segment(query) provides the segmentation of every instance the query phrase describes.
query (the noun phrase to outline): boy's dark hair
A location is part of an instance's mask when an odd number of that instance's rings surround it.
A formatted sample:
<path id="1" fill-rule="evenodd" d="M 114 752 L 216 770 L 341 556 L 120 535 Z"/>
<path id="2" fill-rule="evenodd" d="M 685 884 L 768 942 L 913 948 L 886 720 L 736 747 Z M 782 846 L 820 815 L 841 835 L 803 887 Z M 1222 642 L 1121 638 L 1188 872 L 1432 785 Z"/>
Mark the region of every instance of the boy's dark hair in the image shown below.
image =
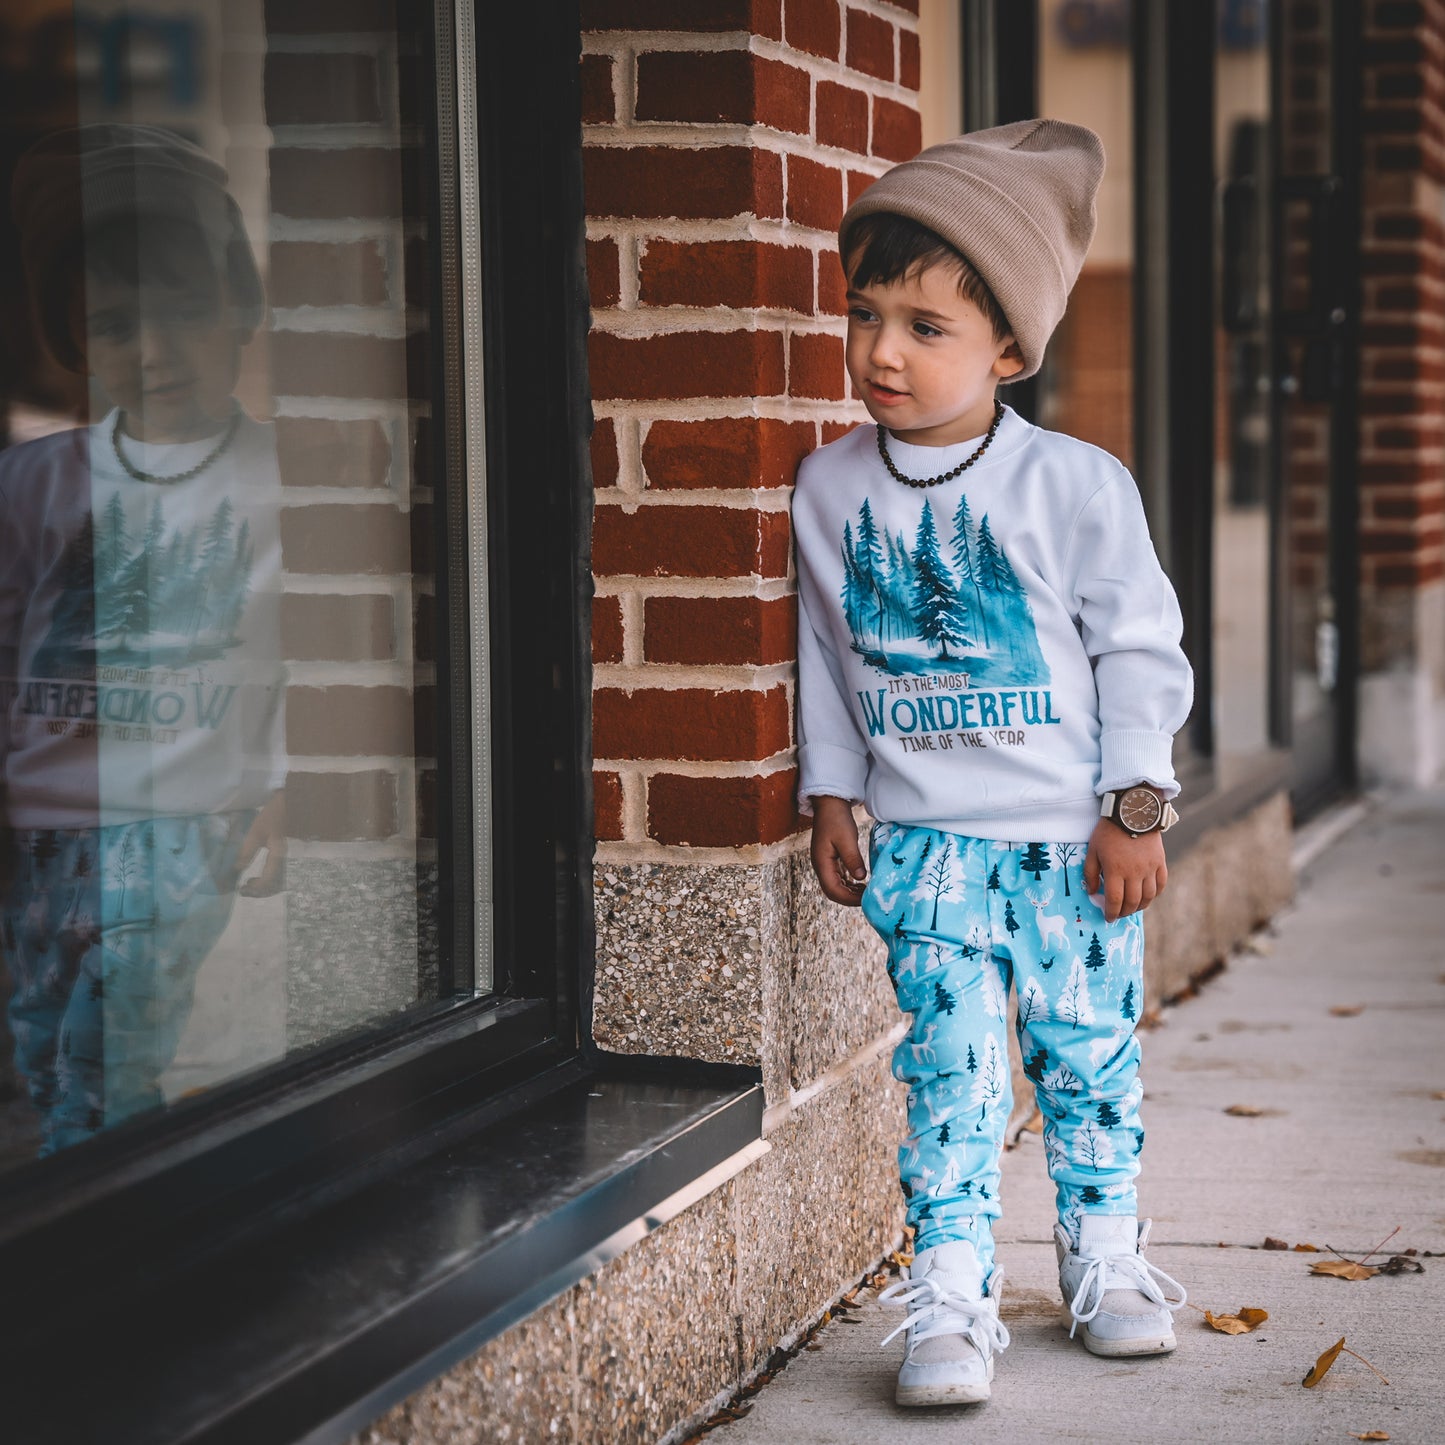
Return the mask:
<path id="1" fill-rule="evenodd" d="M 1011 335 L 1011 328 L 994 295 L 963 254 L 934 231 L 906 217 L 889 212 L 874 212 L 861 216 L 848 227 L 842 238 L 842 263 L 849 286 L 888 285 L 937 264 L 956 271 L 960 293 L 981 311 L 991 325 L 996 341 Z"/>
<path id="2" fill-rule="evenodd" d="M 226 188 L 226 170 L 203 150 L 172 131 L 149 125 L 102 123 L 49 133 L 18 159 L 12 180 L 12 208 L 35 320 L 46 348 L 63 368 L 78 373 L 86 368 L 70 323 L 87 274 L 137 284 L 179 285 L 233 306 L 239 329 L 254 331 L 264 318 L 265 297 L 238 206 Z"/>
<path id="3" fill-rule="evenodd" d="M 87 276 L 110 281 L 135 290 L 159 287 L 188 294 L 207 305 L 218 318 L 227 295 L 247 325 L 252 325 L 262 303 L 251 253 L 243 236 L 232 237 L 225 250 L 225 289 L 212 247 L 199 224 L 172 217 L 120 216 L 65 238 L 56 253 L 37 302 L 43 333 L 54 354 L 62 355 L 72 346 L 83 346 L 83 338 L 71 335 L 73 305 Z"/>
<path id="4" fill-rule="evenodd" d="M 57 252 L 39 305 L 49 336 L 71 323 L 71 305 L 83 292 L 86 276 L 136 290 L 159 287 L 187 294 L 219 316 L 221 311 L 221 278 L 201 226 L 168 217 L 124 217 L 104 222 L 82 234 L 68 236 Z M 247 274 L 245 260 L 227 258 L 227 286 L 232 296 L 246 295 Z M 84 345 L 84 337 L 74 337 L 78 344 Z"/>

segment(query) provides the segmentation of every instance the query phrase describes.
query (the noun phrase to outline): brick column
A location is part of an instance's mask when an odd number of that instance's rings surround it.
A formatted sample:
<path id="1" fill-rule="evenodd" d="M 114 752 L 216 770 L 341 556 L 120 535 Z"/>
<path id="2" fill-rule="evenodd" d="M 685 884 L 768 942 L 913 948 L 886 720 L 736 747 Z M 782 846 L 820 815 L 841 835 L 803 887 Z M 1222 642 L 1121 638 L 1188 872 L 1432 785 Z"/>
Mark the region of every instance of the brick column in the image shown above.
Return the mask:
<path id="1" fill-rule="evenodd" d="M 763 1063 L 771 1102 L 890 1024 L 876 981 L 845 1001 L 829 1038 L 810 1048 L 795 1037 L 786 985 L 798 974 L 798 919 L 816 914 L 816 931 L 835 935 L 798 852 L 793 739 L 796 604 L 788 508 L 794 469 L 805 454 L 865 417 L 849 396 L 843 362 L 844 301 L 834 233 L 846 203 L 886 167 L 919 149 L 917 6 L 831 0 L 704 0 L 682 7 L 649 0 L 591 0 L 583 5 L 584 158 L 593 313 L 591 360 L 595 413 L 594 656 L 599 958 L 595 1033 L 605 1048 Z M 850 957 L 869 953 L 860 931 L 847 929 Z"/>
<path id="2" fill-rule="evenodd" d="M 1445 695 L 1445 223 L 1445 0 L 1398 3 L 1376 0 L 1368 8 L 1364 62 L 1364 341 L 1361 393 L 1362 702 L 1360 755 L 1367 778 L 1421 784 L 1437 775 L 1442 765 L 1442 699 Z"/>

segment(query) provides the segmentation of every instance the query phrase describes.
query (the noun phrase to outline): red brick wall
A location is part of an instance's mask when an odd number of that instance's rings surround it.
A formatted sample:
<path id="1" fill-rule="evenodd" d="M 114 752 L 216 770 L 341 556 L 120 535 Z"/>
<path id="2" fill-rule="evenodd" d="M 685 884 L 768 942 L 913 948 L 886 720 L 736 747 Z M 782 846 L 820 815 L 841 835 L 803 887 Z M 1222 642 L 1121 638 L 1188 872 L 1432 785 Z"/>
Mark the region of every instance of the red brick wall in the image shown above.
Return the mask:
<path id="1" fill-rule="evenodd" d="M 1104 265 L 1085 266 L 1070 296 L 1067 311 L 1049 345 L 1050 375 L 1057 389 L 1045 425 L 1102 447 L 1128 465 L 1133 465 L 1133 402 L 1132 265 Z"/>
<path id="2" fill-rule="evenodd" d="M 1363 420 L 1361 467 L 1363 584 L 1367 600 L 1419 588 L 1445 578 L 1445 224 L 1445 0 L 1373 0 L 1367 11 L 1364 61 L 1365 149 Z M 1386 666 L 1392 658 L 1366 656 L 1366 667 Z"/>
<path id="3" fill-rule="evenodd" d="M 917 5 L 841 0 L 584 0 L 583 90 L 589 273 L 594 311 L 590 362 L 595 414 L 594 654 L 597 833 L 605 852 L 685 859 L 691 850 L 775 844 L 793 832 L 794 597 L 788 494 L 798 460 L 864 416 L 849 399 L 843 363 L 843 304 L 834 232 L 846 203 L 886 167 L 919 149 Z"/>

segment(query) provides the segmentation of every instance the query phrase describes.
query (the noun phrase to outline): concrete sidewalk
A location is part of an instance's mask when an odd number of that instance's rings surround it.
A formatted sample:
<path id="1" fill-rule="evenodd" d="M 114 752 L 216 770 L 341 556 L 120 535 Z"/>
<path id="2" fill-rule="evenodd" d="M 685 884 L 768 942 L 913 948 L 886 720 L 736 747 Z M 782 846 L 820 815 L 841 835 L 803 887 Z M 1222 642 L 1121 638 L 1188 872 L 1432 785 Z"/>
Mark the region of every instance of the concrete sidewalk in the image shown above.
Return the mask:
<path id="1" fill-rule="evenodd" d="M 1038 1136 L 1028 1135 L 1006 1156 L 998 1258 L 1007 1267 L 1002 1310 L 1014 1341 L 1000 1361 L 990 1404 L 906 1413 L 891 1403 L 901 1340 L 880 1351 L 878 1342 L 900 1317 L 860 1291 L 856 1323 L 832 1322 L 755 1397 L 747 1417 L 710 1432 L 707 1445 L 852 1445 L 978 1439 L 1005 1442 L 1342 1442 L 1377 1429 L 1403 1445 L 1445 1442 L 1445 1258 L 1421 1258 L 1425 1271 L 1353 1282 L 1310 1275 L 1309 1263 L 1332 1256 L 1262 1250 L 1267 1235 L 1362 1256 L 1400 1225 L 1376 1264 L 1397 1250 L 1445 1251 L 1445 787 L 1385 801 L 1302 871 L 1298 900 L 1265 939 L 1144 1036 L 1145 1147 L 1140 1210 L 1154 1219 L 1150 1257 L 1186 1284 L 1192 1303 L 1218 1313 L 1257 1306 L 1271 1317 L 1256 1333 L 1233 1337 L 1214 1332 L 1192 1308 L 1177 1316 L 1178 1351 L 1166 1357 L 1114 1363 L 1089 1356 L 1059 1325 L 1051 1195 Z M 1389 1386 L 1346 1354 L 1314 1390 L 1300 1386 L 1308 1365 L 1340 1336 L 1389 1378 Z M 1257 1117 L 1231 1116 L 1235 1104 L 1263 1110 Z M 1363 1004 L 1348 1016 L 1330 1009 Z"/>

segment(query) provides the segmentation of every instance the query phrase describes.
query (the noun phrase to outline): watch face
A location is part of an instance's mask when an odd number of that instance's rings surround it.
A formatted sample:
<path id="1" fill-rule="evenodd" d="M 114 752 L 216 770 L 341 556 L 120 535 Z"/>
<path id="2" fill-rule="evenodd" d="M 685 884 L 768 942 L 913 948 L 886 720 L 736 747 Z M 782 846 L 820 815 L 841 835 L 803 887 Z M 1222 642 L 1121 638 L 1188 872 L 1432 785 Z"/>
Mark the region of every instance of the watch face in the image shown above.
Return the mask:
<path id="1" fill-rule="evenodd" d="M 1149 831 L 1156 827 L 1162 815 L 1162 804 L 1154 792 L 1141 788 L 1133 788 L 1124 792 L 1119 802 L 1117 815 L 1120 822 L 1132 832 L 1141 833 Z"/>

